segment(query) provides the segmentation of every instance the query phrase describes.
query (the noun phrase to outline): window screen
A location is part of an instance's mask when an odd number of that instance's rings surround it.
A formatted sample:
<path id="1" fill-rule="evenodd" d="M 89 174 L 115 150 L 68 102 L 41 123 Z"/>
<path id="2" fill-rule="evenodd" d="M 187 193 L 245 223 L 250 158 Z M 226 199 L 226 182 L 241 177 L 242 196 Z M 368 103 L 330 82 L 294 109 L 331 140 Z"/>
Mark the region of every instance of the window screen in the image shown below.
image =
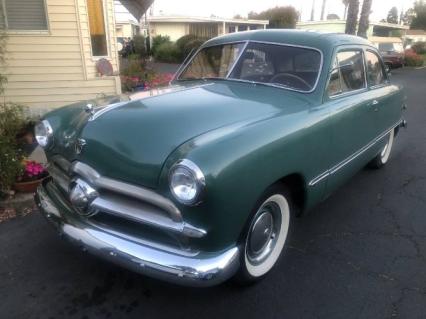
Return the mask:
<path id="1" fill-rule="evenodd" d="M 3 8 L 1 13 L 0 24 L 10 30 L 48 30 L 45 4 L 44 0 L 4 0 L 5 7 Z"/>
<path id="2" fill-rule="evenodd" d="M 374 86 L 379 85 L 385 83 L 385 75 L 382 64 L 379 58 L 376 53 L 369 51 L 366 52 L 366 53 L 367 75 L 369 83 L 370 86 Z"/>
<path id="3" fill-rule="evenodd" d="M 107 43 L 106 32 L 104 16 L 103 1 L 101 0 L 87 0 L 88 13 L 92 50 L 92 56 L 108 56 Z"/>

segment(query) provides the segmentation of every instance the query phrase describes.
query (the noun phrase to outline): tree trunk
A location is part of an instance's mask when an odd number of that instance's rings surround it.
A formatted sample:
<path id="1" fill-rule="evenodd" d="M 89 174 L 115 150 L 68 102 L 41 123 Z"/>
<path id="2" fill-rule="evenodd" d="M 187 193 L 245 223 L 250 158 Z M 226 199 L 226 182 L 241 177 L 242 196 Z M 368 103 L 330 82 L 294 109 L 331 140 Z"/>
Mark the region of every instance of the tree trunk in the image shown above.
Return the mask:
<path id="1" fill-rule="evenodd" d="M 356 33 L 357 22 L 358 18 L 359 6 L 359 0 L 350 0 L 349 3 L 347 16 L 346 23 L 345 33 L 355 35 Z"/>
<path id="2" fill-rule="evenodd" d="M 373 0 L 364 0 L 363 3 L 360 16 L 358 30 L 357 35 L 364 38 L 367 38 L 367 31 L 369 27 L 369 16 L 371 11 L 372 1 Z"/>
<path id="3" fill-rule="evenodd" d="M 313 21 L 314 19 L 314 14 L 315 0 L 312 1 L 311 15 L 310 20 Z"/>
<path id="4" fill-rule="evenodd" d="M 320 20 L 324 20 L 324 14 L 326 3 L 327 0 L 323 0 L 322 2 L 321 15 L 321 16 Z"/>

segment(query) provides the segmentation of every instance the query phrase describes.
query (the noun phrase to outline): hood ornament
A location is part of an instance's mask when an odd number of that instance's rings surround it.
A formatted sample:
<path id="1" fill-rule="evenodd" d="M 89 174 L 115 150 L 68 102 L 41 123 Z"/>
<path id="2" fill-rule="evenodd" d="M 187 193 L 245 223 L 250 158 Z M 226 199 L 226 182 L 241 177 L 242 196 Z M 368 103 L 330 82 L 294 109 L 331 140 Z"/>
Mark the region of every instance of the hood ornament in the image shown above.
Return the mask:
<path id="1" fill-rule="evenodd" d="M 85 139 L 79 138 L 78 138 L 75 143 L 75 153 L 77 154 L 81 154 L 82 151 L 84 147 L 87 143 Z"/>
<path id="2" fill-rule="evenodd" d="M 84 107 L 84 110 L 85 112 L 91 114 L 89 115 L 94 115 L 94 113 L 95 113 L 93 104 L 89 103 Z"/>

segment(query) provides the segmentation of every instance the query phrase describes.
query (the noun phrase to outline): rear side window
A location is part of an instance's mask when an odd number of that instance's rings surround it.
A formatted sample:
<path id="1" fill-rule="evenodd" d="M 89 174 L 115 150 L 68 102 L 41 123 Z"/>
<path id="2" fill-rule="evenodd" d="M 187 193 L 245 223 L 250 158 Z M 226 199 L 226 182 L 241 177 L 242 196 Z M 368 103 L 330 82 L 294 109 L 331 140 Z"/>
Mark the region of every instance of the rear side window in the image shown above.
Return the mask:
<path id="1" fill-rule="evenodd" d="M 338 53 L 337 56 L 338 64 L 340 72 L 342 93 L 347 92 L 364 88 L 366 86 L 365 82 L 365 78 L 362 51 L 344 51 Z"/>
<path id="2" fill-rule="evenodd" d="M 351 51 L 343 51 L 338 53 L 331 73 L 329 83 L 327 89 L 328 95 L 332 96 L 365 88 L 366 87 L 365 78 L 365 74 L 362 51 L 358 50 Z"/>
<path id="3" fill-rule="evenodd" d="M 377 54 L 371 51 L 367 51 L 366 54 L 367 77 L 370 86 L 375 86 L 384 84 L 386 80 L 385 73 L 381 62 L 380 59 Z"/>

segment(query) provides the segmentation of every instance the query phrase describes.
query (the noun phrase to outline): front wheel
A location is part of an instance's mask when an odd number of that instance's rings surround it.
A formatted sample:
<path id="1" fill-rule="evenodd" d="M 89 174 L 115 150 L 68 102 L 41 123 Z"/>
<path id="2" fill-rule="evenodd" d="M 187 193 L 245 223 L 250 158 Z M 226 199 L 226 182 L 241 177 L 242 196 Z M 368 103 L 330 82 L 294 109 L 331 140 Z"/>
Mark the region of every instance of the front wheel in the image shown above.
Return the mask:
<path id="1" fill-rule="evenodd" d="M 256 281 L 263 278 L 273 267 L 277 262 L 282 253 L 288 239 L 293 216 L 291 215 L 292 207 L 289 192 L 279 186 L 270 188 L 262 198 L 254 211 L 255 212 L 245 233 L 244 248 L 241 263 L 241 268 L 237 276 L 238 281 L 244 283 L 248 283 Z"/>
<path id="2" fill-rule="evenodd" d="M 386 144 L 385 145 L 378 155 L 369 163 L 369 166 L 373 168 L 380 168 L 386 164 L 388 162 L 393 145 L 394 140 L 395 130 L 391 130 L 387 136 Z"/>

